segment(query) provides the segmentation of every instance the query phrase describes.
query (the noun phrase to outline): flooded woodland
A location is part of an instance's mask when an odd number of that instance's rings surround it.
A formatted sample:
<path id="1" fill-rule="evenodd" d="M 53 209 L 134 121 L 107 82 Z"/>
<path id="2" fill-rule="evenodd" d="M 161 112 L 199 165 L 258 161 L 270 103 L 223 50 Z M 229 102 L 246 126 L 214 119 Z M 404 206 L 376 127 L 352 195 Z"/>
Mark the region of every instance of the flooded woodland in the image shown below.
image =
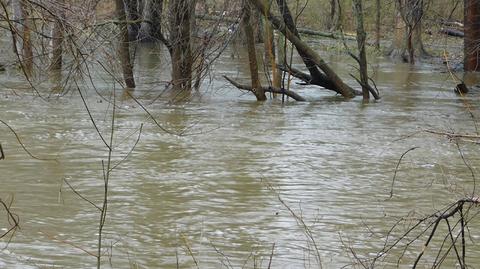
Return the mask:
<path id="1" fill-rule="evenodd" d="M 0 268 L 379 268 L 477 268 L 480 264 L 479 170 L 480 160 L 479 102 L 480 98 L 479 54 L 480 4 L 477 0 L 454 1 L 402 0 L 392 2 L 368 0 L 329 1 L 146 0 L 86 1 L 52 0 L 0 1 Z"/>

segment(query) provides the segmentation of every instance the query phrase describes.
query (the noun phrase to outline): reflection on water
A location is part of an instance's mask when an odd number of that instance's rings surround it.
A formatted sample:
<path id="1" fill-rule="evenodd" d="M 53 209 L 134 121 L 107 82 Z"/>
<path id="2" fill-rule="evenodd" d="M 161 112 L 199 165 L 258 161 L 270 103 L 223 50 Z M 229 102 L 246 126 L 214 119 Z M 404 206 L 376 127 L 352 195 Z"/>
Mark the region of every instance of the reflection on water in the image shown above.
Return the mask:
<path id="1" fill-rule="evenodd" d="M 272 268 L 316 267 L 312 247 L 302 228 L 277 198 L 276 193 L 310 226 L 322 257 L 324 268 L 336 268 L 351 264 L 347 247 L 353 247 L 359 256 L 370 257 L 382 247 L 385 239 L 382 235 L 400 218 L 414 211 L 420 214 L 431 212 L 471 191 L 472 180 L 461 159 L 455 145 L 444 138 L 417 132 L 422 129 L 474 132 L 474 125 L 463 101 L 454 95 L 448 74 L 431 73 L 429 67 L 417 67 L 380 61 L 374 64 L 375 78 L 383 96 L 383 100 L 364 105 L 359 98 L 348 102 L 312 87 L 295 87 L 311 101 L 303 103 L 270 101 L 263 104 L 227 85 L 220 75 L 225 74 L 243 80 L 249 75 L 238 71 L 243 64 L 232 61 L 228 53 L 215 64 L 218 74 L 206 88 L 203 96 L 188 103 L 170 103 L 161 98 L 152 103 L 162 92 L 168 74 L 157 74 L 165 55 L 152 48 L 137 51 L 139 88 L 131 93 L 142 103 L 163 127 L 174 132 L 184 131 L 196 135 L 174 136 L 162 131 L 126 92 L 118 91 L 114 161 L 120 161 L 128 152 L 137 139 L 140 126 L 144 122 L 140 140 L 132 154 L 112 173 L 105 243 L 109 247 L 105 266 L 117 268 L 173 268 L 178 261 L 181 268 L 194 266 L 193 256 L 201 268 L 218 268 L 225 264 L 267 267 L 272 246 L 275 242 Z M 22 94 L 12 95 L 10 78 L 0 76 L 2 118 L 18 131 L 24 143 L 39 156 L 58 158 L 58 163 L 32 160 L 19 147 L 14 136 L 3 126 L 1 140 L 7 159 L 0 162 L 2 186 L 0 197 L 15 195 L 14 208 L 21 218 L 21 229 L 6 250 L 0 252 L 0 267 L 19 268 L 55 267 L 92 268 L 96 259 L 84 252 L 95 250 L 98 215 L 97 210 L 74 194 L 62 181 L 65 177 L 75 189 L 97 204 L 102 200 L 102 160 L 106 159 L 107 151 L 91 123 L 79 97 L 73 93 L 47 102 Z M 109 137 L 111 85 L 99 78 L 96 85 L 104 98 L 91 91 L 87 93 L 88 104 L 103 135 Z M 388 199 L 394 169 L 401 154 L 413 146 L 420 147 L 406 155 L 397 174 L 393 199 Z M 471 166 L 476 167 L 479 159 L 478 148 L 467 144 L 461 146 Z M 480 247 L 470 244 L 469 264 L 480 264 Z M 348 73 L 346 59 L 341 55 L 330 59 L 341 73 Z M 400 263 L 407 265 L 416 255 L 409 252 Z M 474 93 L 466 100 L 474 105 L 479 97 Z M 426 259 L 435 259 L 435 253 L 426 253 Z M 476 229 L 472 227 L 472 237 L 478 240 Z M 471 106 L 475 115 L 477 106 Z"/>

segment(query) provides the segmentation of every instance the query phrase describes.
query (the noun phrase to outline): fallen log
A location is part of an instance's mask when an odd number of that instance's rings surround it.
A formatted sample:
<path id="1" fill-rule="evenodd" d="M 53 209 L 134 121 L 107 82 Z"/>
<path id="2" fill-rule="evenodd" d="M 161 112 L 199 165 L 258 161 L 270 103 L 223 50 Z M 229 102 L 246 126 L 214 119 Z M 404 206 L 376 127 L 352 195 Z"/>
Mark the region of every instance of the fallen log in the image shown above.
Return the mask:
<path id="1" fill-rule="evenodd" d="M 294 92 L 293 91 L 282 88 L 275 88 L 270 86 L 268 87 L 262 87 L 263 91 L 272 93 L 283 94 L 288 96 L 297 101 L 306 101 L 306 99 Z M 241 84 L 226 76 L 223 76 L 224 78 L 237 88 L 242 90 L 246 90 L 252 92 L 254 91 L 250 85 Z"/>
<path id="2" fill-rule="evenodd" d="M 451 28 L 442 28 L 439 30 L 439 34 L 440 33 L 451 36 L 455 37 L 459 37 L 463 38 L 464 37 L 464 33 L 463 31 Z"/>

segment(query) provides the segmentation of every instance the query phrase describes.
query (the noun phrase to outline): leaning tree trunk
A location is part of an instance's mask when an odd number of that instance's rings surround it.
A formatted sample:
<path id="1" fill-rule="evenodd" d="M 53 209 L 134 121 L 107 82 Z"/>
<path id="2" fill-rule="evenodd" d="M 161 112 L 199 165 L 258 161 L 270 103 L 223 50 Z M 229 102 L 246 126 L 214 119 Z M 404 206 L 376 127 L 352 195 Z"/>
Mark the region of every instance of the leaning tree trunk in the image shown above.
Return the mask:
<path id="1" fill-rule="evenodd" d="M 283 33 L 288 40 L 293 43 L 310 73 L 310 75 L 295 71 L 292 72 L 294 76 L 308 83 L 321 86 L 327 89 L 333 90 L 347 98 L 351 98 L 355 96 L 356 92 L 342 81 L 341 79 L 319 55 L 304 42 L 300 38 L 297 30 L 294 24 L 292 17 L 284 0 L 276 0 L 283 16 L 283 20 L 281 20 L 277 17 L 273 16 L 271 13 L 261 0 L 250 0 L 265 17 L 272 23 L 273 27 Z"/>
<path id="2" fill-rule="evenodd" d="M 464 71 L 473 71 L 475 72 L 480 71 L 480 5 L 480 0 L 464 0 L 464 30 L 465 34 L 464 41 Z"/>
<path id="3" fill-rule="evenodd" d="M 258 72 L 258 66 L 256 56 L 255 42 L 255 38 L 253 29 L 252 25 L 251 14 L 252 9 L 249 2 L 245 2 L 243 20 L 242 22 L 245 32 L 248 52 L 250 72 L 252 84 L 252 91 L 256 97 L 258 101 L 265 101 L 266 97 L 265 93 L 261 85 Z"/>
<path id="4" fill-rule="evenodd" d="M 116 17 L 119 22 L 120 33 L 119 38 L 120 36 L 119 44 L 118 53 L 122 68 L 122 71 L 125 83 L 128 88 L 135 88 L 135 83 L 133 73 L 133 65 L 131 61 L 130 54 L 129 41 L 129 37 L 126 18 L 125 8 L 122 0 L 115 0 L 116 8 Z"/>
<path id="5" fill-rule="evenodd" d="M 192 67 L 193 63 L 191 43 L 191 25 L 193 1 L 189 0 L 170 0 L 170 43 L 169 47 L 172 66 L 172 83 L 174 91 L 187 91 L 191 90 L 192 76 Z"/>

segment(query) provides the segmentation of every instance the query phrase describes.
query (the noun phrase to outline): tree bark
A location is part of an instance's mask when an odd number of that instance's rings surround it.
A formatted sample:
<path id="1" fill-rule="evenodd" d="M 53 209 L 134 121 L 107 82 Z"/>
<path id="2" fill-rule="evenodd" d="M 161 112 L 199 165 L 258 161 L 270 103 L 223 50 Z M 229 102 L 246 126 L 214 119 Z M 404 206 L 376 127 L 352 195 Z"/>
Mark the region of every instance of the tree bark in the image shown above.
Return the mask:
<path id="1" fill-rule="evenodd" d="M 22 40 L 23 38 L 22 47 L 22 59 L 23 63 L 22 66 L 27 76 L 31 76 L 33 71 L 33 52 L 31 40 L 31 34 L 30 25 L 31 25 L 30 18 L 30 8 L 28 5 L 27 0 L 20 0 L 20 4 L 22 20 L 23 24 L 22 31 Z"/>
<path id="2" fill-rule="evenodd" d="M 480 48 L 479 50 L 480 42 L 480 1 L 476 0 L 464 0 L 464 35 L 465 33 L 464 42 L 464 71 L 471 71 L 475 72 L 480 71 Z"/>
<path id="3" fill-rule="evenodd" d="M 124 4 L 122 0 L 115 0 L 116 8 L 116 17 L 119 22 L 120 35 L 119 46 L 118 50 L 119 58 L 121 63 L 122 71 L 125 83 L 128 88 L 135 88 L 135 83 L 133 73 L 133 66 L 131 61 L 129 43 L 129 36 L 127 27 L 126 14 Z"/>
<path id="4" fill-rule="evenodd" d="M 381 2 L 380 0 L 376 0 L 376 11 L 375 30 L 375 46 L 377 50 L 380 49 L 380 43 L 381 25 Z"/>
<path id="5" fill-rule="evenodd" d="M 362 92 L 363 100 L 367 100 L 370 98 L 368 86 L 368 69 L 365 48 L 366 34 L 364 29 L 363 14 L 362 0 L 353 0 L 354 9 L 356 17 L 357 46 L 358 47 L 359 55 L 358 59 L 360 76 L 360 80 L 362 88 Z"/>
<path id="6" fill-rule="evenodd" d="M 162 32 L 161 24 L 162 22 L 163 0 L 144 0 L 143 16 L 143 20 L 141 23 L 140 28 L 138 34 L 138 40 L 142 42 L 155 42 L 161 40 L 161 30 Z"/>
<path id="7" fill-rule="evenodd" d="M 140 27 L 141 12 L 139 12 L 139 7 L 141 7 L 141 4 L 139 0 L 122 0 L 125 9 L 124 13 L 126 13 L 126 17 L 129 21 L 128 26 L 128 32 L 129 40 L 132 41 L 137 40 Z M 119 4 L 119 0 L 115 0 L 117 4 Z"/>
<path id="8" fill-rule="evenodd" d="M 254 33 L 251 22 L 251 13 L 252 9 L 249 2 L 245 2 L 244 11 L 242 22 L 246 37 L 249 61 L 249 66 L 251 78 L 252 86 L 252 91 L 255 95 L 258 101 L 264 101 L 267 99 L 264 91 L 261 85 L 258 73 L 258 66 L 256 57 L 255 38 Z"/>
<path id="9" fill-rule="evenodd" d="M 170 6 L 170 45 L 169 49 L 171 57 L 172 67 L 172 79 L 173 89 L 176 91 L 191 91 L 192 75 L 192 63 L 193 65 L 191 42 L 191 19 L 193 5 L 191 0 L 171 0 L 169 4 Z"/>
<path id="10" fill-rule="evenodd" d="M 63 46 L 64 36 L 63 23 L 65 16 L 64 10 L 59 6 L 59 11 L 54 19 L 54 23 L 52 37 L 52 60 L 50 66 L 50 70 L 58 74 L 61 72 L 62 66 Z M 62 4 L 64 0 L 60 0 Z"/>

